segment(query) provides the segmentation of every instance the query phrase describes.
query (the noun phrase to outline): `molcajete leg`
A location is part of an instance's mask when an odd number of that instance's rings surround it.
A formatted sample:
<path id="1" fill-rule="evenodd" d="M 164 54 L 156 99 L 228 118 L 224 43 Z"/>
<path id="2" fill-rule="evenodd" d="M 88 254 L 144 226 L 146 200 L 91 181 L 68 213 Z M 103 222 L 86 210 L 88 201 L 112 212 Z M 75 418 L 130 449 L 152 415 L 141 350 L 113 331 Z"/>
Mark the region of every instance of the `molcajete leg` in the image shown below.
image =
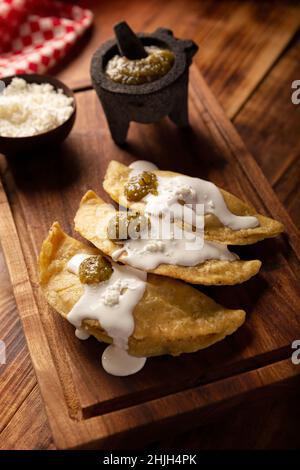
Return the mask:
<path id="1" fill-rule="evenodd" d="M 186 127 L 189 125 L 188 114 L 188 77 L 186 77 L 182 83 L 177 85 L 178 88 L 173 108 L 171 112 L 169 113 L 169 117 L 177 126 L 182 127 Z"/>
<path id="2" fill-rule="evenodd" d="M 117 145 L 123 145 L 126 141 L 127 134 L 129 126 L 129 122 L 121 116 L 119 114 L 118 116 L 110 114 L 106 114 L 106 116 L 111 134 L 112 137 L 114 141 Z"/>
<path id="3" fill-rule="evenodd" d="M 129 122 L 126 115 L 122 111 L 119 106 L 117 102 L 113 103 L 111 99 L 107 104 L 106 98 L 100 97 L 101 102 L 108 124 L 111 134 L 114 141 L 117 145 L 121 145 L 125 143 L 129 126 Z"/>

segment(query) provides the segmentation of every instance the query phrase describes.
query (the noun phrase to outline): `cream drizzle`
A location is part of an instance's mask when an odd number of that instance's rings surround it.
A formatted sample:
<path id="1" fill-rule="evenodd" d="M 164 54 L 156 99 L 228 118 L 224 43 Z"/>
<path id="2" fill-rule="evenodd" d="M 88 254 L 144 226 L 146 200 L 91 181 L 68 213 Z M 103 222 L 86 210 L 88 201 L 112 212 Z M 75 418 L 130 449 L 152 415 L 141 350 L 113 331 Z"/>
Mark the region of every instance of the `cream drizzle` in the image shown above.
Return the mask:
<path id="1" fill-rule="evenodd" d="M 127 266 L 121 266 L 112 262 L 113 273 L 108 280 L 100 283 L 88 285 L 84 284 L 84 293 L 72 309 L 67 316 L 68 321 L 74 325 L 76 329 L 76 336 L 80 339 L 86 339 L 86 332 L 82 327 L 82 323 L 84 319 L 97 320 L 101 326 L 112 339 L 114 343 L 107 347 L 102 356 L 102 365 L 107 372 L 114 375 L 123 376 L 129 375 L 135 373 L 144 366 L 146 359 L 128 355 L 128 339 L 132 334 L 134 330 L 134 325 L 133 310 L 145 293 L 147 275 L 146 273 Z M 81 261 L 92 255 L 80 253 L 71 258 L 67 266 L 68 270 L 78 276 Z"/>
<path id="2" fill-rule="evenodd" d="M 175 224 L 171 224 L 171 229 L 172 233 L 160 238 L 159 227 L 155 222 L 155 218 L 151 215 L 151 239 L 148 238 L 148 233 L 142 234 L 141 239 L 129 239 L 124 243 L 123 247 L 114 251 L 112 255 L 114 260 L 120 259 L 126 261 L 126 263 L 139 269 L 152 270 L 161 264 L 168 264 L 184 266 L 195 266 L 208 260 L 213 259 L 232 261 L 238 259 L 237 255 L 229 251 L 226 245 L 218 244 L 213 242 L 205 241 L 203 236 L 199 236 L 199 232 L 195 233 L 185 231 Z M 166 233 L 165 227 L 169 228 L 169 223 L 165 223 L 165 219 L 158 219 L 162 224 L 162 232 Z"/>
<path id="3" fill-rule="evenodd" d="M 76 328 L 75 332 L 75 336 L 79 339 L 81 340 L 85 340 L 89 338 L 90 336 L 90 334 L 88 332 L 81 328 Z"/>
<path id="4" fill-rule="evenodd" d="M 157 176 L 158 184 L 158 195 L 148 194 L 143 200 L 146 204 L 145 212 L 152 214 L 163 213 L 172 211 L 175 215 L 178 213 L 182 216 L 182 205 L 178 201 L 183 201 L 186 205 L 190 205 L 191 217 L 197 218 L 197 206 L 195 212 L 195 204 L 204 205 L 204 214 L 214 214 L 223 225 L 235 230 L 258 227 L 259 223 L 258 219 L 253 216 L 239 216 L 232 213 L 227 207 L 221 192 L 216 185 L 209 181 L 198 178 L 181 175 L 171 177 L 167 177 Z M 143 171 L 154 171 L 158 169 L 153 163 L 142 160 L 138 160 L 129 165 L 131 172 L 131 176 L 141 173 Z"/>
<path id="5" fill-rule="evenodd" d="M 146 204 L 145 212 L 155 215 L 160 213 L 164 214 L 172 212 L 176 216 L 182 215 L 182 204 L 178 203 L 182 200 L 190 211 L 190 217 L 196 219 L 200 209 L 200 216 L 203 217 L 202 208 L 194 205 L 204 205 L 204 214 L 214 214 L 224 226 L 228 227 L 234 230 L 253 228 L 259 225 L 258 219 L 253 216 L 239 216 L 232 213 L 227 207 L 221 192 L 217 186 L 210 182 L 197 178 L 180 175 L 172 177 L 163 177 L 157 176 L 158 184 L 158 196 L 149 194 L 143 199 Z"/>
<path id="6" fill-rule="evenodd" d="M 144 160 L 139 160 L 132 162 L 129 166 L 129 167 L 131 170 L 131 171 L 130 175 L 133 176 L 137 175 L 144 171 L 150 171 L 150 172 L 158 170 L 158 167 L 154 164 L 151 162 Z"/>
<path id="7" fill-rule="evenodd" d="M 104 350 L 102 357 L 102 364 L 107 373 L 117 376 L 126 376 L 134 374 L 141 370 L 145 364 L 147 358 L 143 357 L 135 357 L 128 354 L 126 350 L 110 345 Z"/>
<path id="8" fill-rule="evenodd" d="M 122 247 L 115 250 L 112 255 L 114 260 L 120 259 L 130 265 L 140 269 L 152 270 L 161 264 L 168 264 L 184 266 L 195 266 L 208 260 L 222 260 L 231 261 L 239 259 L 237 255 L 229 251 L 227 246 L 219 243 L 206 241 L 204 237 L 204 214 L 214 214 L 222 224 L 236 230 L 256 227 L 259 223 L 258 218 L 251 216 L 238 216 L 229 211 L 219 188 L 211 182 L 196 178 L 180 175 L 172 177 L 157 176 L 158 186 L 158 195 L 149 194 L 142 199 L 145 204 L 144 213 L 150 218 L 151 226 L 151 232 L 149 237 L 149 231 L 142 233 L 140 239 L 129 239 L 124 242 Z M 133 163 L 129 166 L 131 170 L 130 176 L 135 175 L 147 170 L 152 172 L 157 168 L 150 162 L 141 160 Z M 185 225 L 196 227 L 196 232 L 181 228 L 183 220 Z"/>

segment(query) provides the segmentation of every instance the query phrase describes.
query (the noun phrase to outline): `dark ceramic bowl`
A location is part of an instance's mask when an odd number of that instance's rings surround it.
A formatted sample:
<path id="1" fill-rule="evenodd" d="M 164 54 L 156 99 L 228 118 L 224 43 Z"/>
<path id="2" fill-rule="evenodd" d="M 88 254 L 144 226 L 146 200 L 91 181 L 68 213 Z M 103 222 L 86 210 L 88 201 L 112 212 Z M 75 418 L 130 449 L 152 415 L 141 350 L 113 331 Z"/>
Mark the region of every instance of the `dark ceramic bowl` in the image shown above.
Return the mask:
<path id="1" fill-rule="evenodd" d="M 0 153 L 7 155 L 13 155 L 25 153 L 34 153 L 36 149 L 46 148 L 57 145 L 63 142 L 69 134 L 74 124 L 76 115 L 76 103 L 74 93 L 63 83 L 57 79 L 51 76 L 35 74 L 24 74 L 16 76 L 22 78 L 29 83 L 50 83 L 56 89 L 62 89 L 65 95 L 74 99 L 73 104 L 73 111 L 70 117 L 61 125 L 49 131 L 37 135 L 24 137 L 5 137 L 0 135 Z M 7 87 L 15 76 L 17 75 L 6 77 L 1 79 L 5 84 Z"/>

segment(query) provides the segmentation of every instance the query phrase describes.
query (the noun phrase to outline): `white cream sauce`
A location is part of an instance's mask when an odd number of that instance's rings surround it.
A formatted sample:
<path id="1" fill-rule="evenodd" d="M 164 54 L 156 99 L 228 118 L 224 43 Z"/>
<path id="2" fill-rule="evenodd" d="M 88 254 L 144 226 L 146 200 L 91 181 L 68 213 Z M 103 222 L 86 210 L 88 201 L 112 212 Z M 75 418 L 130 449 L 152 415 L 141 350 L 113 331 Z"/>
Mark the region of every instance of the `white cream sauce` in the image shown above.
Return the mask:
<path id="1" fill-rule="evenodd" d="M 126 376 L 134 374 L 141 370 L 144 366 L 147 358 L 141 357 L 135 357 L 128 354 L 126 350 L 119 348 L 114 345 L 109 345 L 105 350 L 102 356 L 102 365 L 105 371 L 111 375 L 120 376 Z"/>
<path id="2" fill-rule="evenodd" d="M 158 183 L 158 196 L 149 194 L 143 199 L 146 204 L 145 211 L 146 212 L 154 215 L 160 213 L 164 214 L 173 212 L 175 217 L 182 214 L 182 203 L 186 204 L 190 210 L 190 217 L 196 219 L 198 212 L 203 218 L 203 211 L 202 204 L 204 207 L 204 214 L 214 214 L 224 226 L 237 230 L 257 227 L 259 224 L 258 218 L 251 216 L 238 216 L 229 211 L 219 188 L 211 182 L 196 178 L 181 175 L 173 177 L 157 177 Z"/>
<path id="3" fill-rule="evenodd" d="M 173 177 L 167 177 L 157 176 L 158 186 L 158 195 L 149 194 L 142 199 L 145 204 L 144 213 L 150 218 L 151 230 L 142 232 L 140 239 L 130 239 L 125 241 L 122 247 L 114 251 L 112 256 L 114 260 L 120 259 L 126 263 L 139 269 L 152 270 L 161 264 L 168 264 L 184 266 L 195 266 L 208 260 L 223 260 L 232 261 L 238 259 L 237 255 L 229 251 L 226 245 L 204 240 L 204 214 L 214 214 L 224 226 L 227 226 L 234 230 L 256 227 L 259 223 L 258 218 L 251 216 L 238 216 L 230 212 L 218 187 L 211 182 L 196 178 L 180 175 Z M 158 168 L 150 162 L 141 160 L 130 164 L 131 176 L 136 175 L 146 170 L 153 171 Z M 187 226 L 194 227 L 196 231 L 191 231 Z M 181 228 L 183 221 L 185 229 Z"/>
<path id="4" fill-rule="evenodd" d="M 87 332 L 82 328 L 82 323 L 84 319 L 97 320 L 101 326 L 113 340 L 113 345 L 107 347 L 102 356 L 102 363 L 105 370 L 113 375 L 124 376 L 134 373 L 141 369 L 145 363 L 146 359 L 130 356 L 127 351 L 128 347 L 128 339 L 134 331 L 134 325 L 133 310 L 145 293 L 147 274 L 131 267 L 125 266 L 121 266 L 112 262 L 113 272 L 110 278 L 106 281 L 90 285 L 84 284 L 84 293 L 69 313 L 67 317 L 68 321 L 74 325 L 76 329 L 76 336 L 80 339 L 86 339 Z M 82 253 L 74 256 L 68 263 L 68 270 L 74 274 L 78 275 L 81 262 L 91 255 Z"/>
<path id="5" fill-rule="evenodd" d="M 131 170 L 131 176 L 133 176 L 139 174 L 144 171 L 149 171 L 151 172 L 159 169 L 158 168 L 154 163 L 144 160 L 138 160 L 134 162 L 132 162 L 129 166 L 129 167 Z"/>
<path id="6" fill-rule="evenodd" d="M 208 260 L 215 259 L 232 261 L 238 259 L 237 255 L 229 251 L 226 245 L 205 241 L 202 233 L 189 232 L 181 229 L 178 225 L 171 223 L 171 225 L 163 219 L 157 219 L 160 224 L 155 224 L 155 217 L 151 216 L 151 238 L 148 237 L 148 233 L 142 233 L 141 239 L 129 239 L 124 243 L 123 247 L 114 251 L 112 256 L 115 261 L 121 257 L 121 260 L 134 267 L 139 269 L 152 270 L 161 264 L 168 264 L 182 266 L 195 266 Z M 171 233 L 167 233 L 168 228 Z"/>
<path id="7" fill-rule="evenodd" d="M 91 256 L 93 256 L 91 254 L 83 253 L 78 253 L 69 260 L 67 267 L 70 272 L 78 276 L 79 274 L 79 268 L 81 263 L 86 259 Z"/>
<path id="8" fill-rule="evenodd" d="M 75 332 L 75 336 L 79 339 L 81 340 L 85 340 L 89 338 L 90 336 L 90 334 L 86 331 L 85 330 L 80 328 L 76 328 Z"/>
<path id="9" fill-rule="evenodd" d="M 191 205 L 197 204 L 204 205 L 204 214 L 214 214 L 224 226 L 231 228 L 233 230 L 237 230 L 257 227 L 259 223 L 258 219 L 253 216 L 239 216 L 232 213 L 227 207 L 221 192 L 216 185 L 209 181 L 198 178 L 181 175 L 171 177 L 167 177 L 157 176 L 158 184 L 158 195 L 148 194 L 143 200 L 146 204 L 146 212 L 153 214 L 170 212 L 171 209 L 176 216 L 177 211 L 182 215 L 182 201 L 187 205 L 191 204 L 190 209 L 194 214 L 194 219 L 197 215 L 197 207 Z M 154 164 L 145 160 L 138 160 L 129 165 L 131 172 L 131 176 L 136 175 L 144 171 L 154 171 L 159 169 Z"/>

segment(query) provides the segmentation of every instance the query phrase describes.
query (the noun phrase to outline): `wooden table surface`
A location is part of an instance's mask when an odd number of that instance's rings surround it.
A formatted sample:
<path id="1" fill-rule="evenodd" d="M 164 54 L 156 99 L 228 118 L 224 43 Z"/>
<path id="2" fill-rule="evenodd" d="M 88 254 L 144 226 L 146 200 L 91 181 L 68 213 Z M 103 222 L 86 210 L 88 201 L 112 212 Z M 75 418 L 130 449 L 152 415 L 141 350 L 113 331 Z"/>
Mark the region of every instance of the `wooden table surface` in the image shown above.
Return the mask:
<path id="1" fill-rule="evenodd" d="M 119 20 L 125 19 L 137 30 L 151 31 L 160 25 L 173 29 L 176 36 L 193 38 L 201 47 L 195 61 L 228 115 L 231 119 L 297 226 L 300 227 L 300 107 L 291 103 L 291 85 L 293 80 L 300 80 L 300 2 L 290 1 L 253 1 L 174 0 L 167 2 L 156 0 L 141 1 L 137 0 L 114 0 L 103 2 L 89 0 L 79 2 L 93 9 L 95 14 L 94 29 L 83 38 L 66 63 L 53 72 L 72 87 L 80 89 L 90 87 L 89 64 L 91 55 L 98 45 L 111 35 L 112 25 Z M 7 365 L 0 365 L 0 449 L 54 449 L 48 424 L 20 322 L 5 262 L 0 250 L 0 339 L 5 342 L 7 351 Z M 259 402 L 239 405 L 221 418 L 194 431 L 163 442 L 156 443 L 155 447 L 172 448 L 230 449 L 235 448 L 300 448 L 300 436 L 297 430 L 300 416 L 298 396 L 289 396 L 283 389 L 282 396 L 264 398 Z"/>

